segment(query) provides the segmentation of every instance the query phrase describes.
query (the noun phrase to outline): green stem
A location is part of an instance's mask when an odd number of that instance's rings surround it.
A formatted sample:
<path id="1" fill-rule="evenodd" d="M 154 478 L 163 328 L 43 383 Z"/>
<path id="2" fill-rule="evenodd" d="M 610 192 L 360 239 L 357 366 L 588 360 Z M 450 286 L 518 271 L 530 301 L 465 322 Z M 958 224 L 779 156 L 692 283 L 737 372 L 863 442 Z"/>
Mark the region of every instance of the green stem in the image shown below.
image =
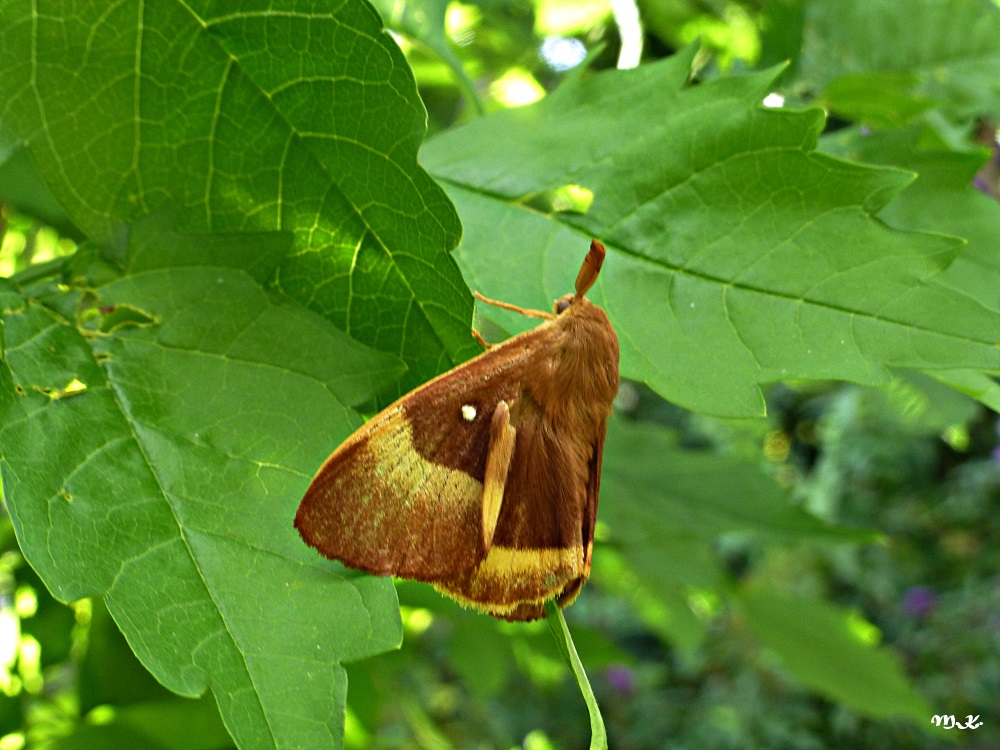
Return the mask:
<path id="1" fill-rule="evenodd" d="M 590 750 L 607 750 L 608 746 L 606 730 L 597 702 L 584 669 L 577 652 L 561 610 L 553 599 L 546 602 L 547 620 L 558 647 L 575 678 L 587 706 L 590 717 L 592 735 Z"/>
<path id="2" fill-rule="evenodd" d="M 66 257 L 58 257 L 44 262 L 30 265 L 12 276 L 11 280 L 19 285 L 24 285 L 45 278 L 57 275 L 66 261 Z"/>

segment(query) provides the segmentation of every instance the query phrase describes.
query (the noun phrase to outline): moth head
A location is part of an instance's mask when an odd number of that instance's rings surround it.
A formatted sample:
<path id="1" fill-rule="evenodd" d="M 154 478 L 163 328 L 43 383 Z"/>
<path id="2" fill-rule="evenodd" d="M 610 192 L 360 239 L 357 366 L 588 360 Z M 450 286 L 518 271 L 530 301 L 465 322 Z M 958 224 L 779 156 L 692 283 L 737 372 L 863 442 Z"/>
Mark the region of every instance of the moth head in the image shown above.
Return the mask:
<path id="1" fill-rule="evenodd" d="M 561 297 L 554 302 L 554 313 L 558 316 L 564 313 L 573 303 L 577 296 L 574 294 L 568 294 Z"/>

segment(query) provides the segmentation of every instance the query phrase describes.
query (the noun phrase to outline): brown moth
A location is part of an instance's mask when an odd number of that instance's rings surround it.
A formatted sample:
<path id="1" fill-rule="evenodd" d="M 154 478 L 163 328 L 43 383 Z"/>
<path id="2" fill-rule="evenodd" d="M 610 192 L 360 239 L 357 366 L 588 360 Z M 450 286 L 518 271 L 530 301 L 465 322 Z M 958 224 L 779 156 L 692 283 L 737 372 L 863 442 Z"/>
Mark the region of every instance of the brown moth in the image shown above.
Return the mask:
<path id="1" fill-rule="evenodd" d="M 562 608 L 572 602 L 589 576 L 606 424 L 619 383 L 619 341 L 605 313 L 583 297 L 596 280 L 605 256 L 605 247 L 594 239 L 576 280 L 575 291 L 556 300 L 553 313 L 529 310 L 476 295 L 483 302 L 545 320 L 538 327 L 494 346 L 487 346 L 486 352 L 415 389 L 376 415 L 336 449 L 316 474 L 298 509 L 294 524 L 305 541 L 325 556 L 360 570 L 429 582 L 447 596 L 509 621 L 541 619 L 547 599 L 556 598 Z"/>

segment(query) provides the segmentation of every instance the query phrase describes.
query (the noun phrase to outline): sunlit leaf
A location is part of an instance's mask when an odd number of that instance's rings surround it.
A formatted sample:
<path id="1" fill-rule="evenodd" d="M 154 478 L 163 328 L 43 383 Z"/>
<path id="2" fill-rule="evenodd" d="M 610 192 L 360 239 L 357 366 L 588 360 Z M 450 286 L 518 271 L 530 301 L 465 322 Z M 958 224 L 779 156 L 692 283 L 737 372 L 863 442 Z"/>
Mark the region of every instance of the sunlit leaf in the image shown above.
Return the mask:
<path id="1" fill-rule="evenodd" d="M 105 311 L 124 304 L 142 310 L 155 324 L 118 327 L 108 334 L 92 332 L 57 310 L 73 300 L 84 306 L 89 298 L 73 289 L 42 300 L 25 297 L 21 306 L 3 316 L 7 361 L 0 373 L 0 443 L 5 497 L 23 552 L 52 591 L 64 601 L 101 594 L 142 663 L 169 689 L 193 697 L 210 686 L 229 730 L 243 747 L 326 746 L 340 742 L 346 681 L 340 662 L 392 648 L 400 641 L 399 619 L 390 581 L 339 572 L 302 545 L 291 524 L 295 508 L 317 464 L 361 420 L 351 408 L 399 375 L 399 361 L 361 346 L 314 313 L 260 286 L 286 252 L 288 237 L 277 235 L 216 236 L 170 233 L 154 222 L 135 228 L 124 272 L 114 276 L 94 257 L 96 284 L 83 283 Z M 69 398 L 52 399 L 46 392 L 75 378 L 87 387 Z M 82 257 L 74 269 L 86 274 Z"/>
<path id="2" fill-rule="evenodd" d="M 26 141 L 33 163 L 77 227 L 94 240 L 114 236 L 122 223 L 163 208 L 176 211 L 184 228 L 197 231 L 288 231 L 294 239 L 290 253 L 274 273 L 282 289 L 364 343 L 404 358 L 410 367 L 406 383 L 411 387 L 476 352 L 468 335 L 472 300 L 449 253 L 460 237 L 459 219 L 444 193 L 415 162 L 427 116 L 403 56 L 368 3 L 354 0 L 320 8 L 302 0 L 232 6 L 202 1 L 111 5 L 83 2 L 64 15 L 35 12 L 29 2 L 12 0 L 0 6 L 0 87 L 5 134 Z"/>

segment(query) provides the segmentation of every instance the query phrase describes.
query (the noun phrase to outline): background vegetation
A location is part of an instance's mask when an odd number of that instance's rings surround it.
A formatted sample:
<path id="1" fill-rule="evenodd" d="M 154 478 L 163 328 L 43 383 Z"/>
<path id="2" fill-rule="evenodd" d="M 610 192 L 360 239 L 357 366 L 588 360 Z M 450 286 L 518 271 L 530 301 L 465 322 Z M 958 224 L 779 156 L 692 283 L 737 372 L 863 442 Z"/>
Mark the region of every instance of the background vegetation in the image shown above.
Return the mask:
<path id="1" fill-rule="evenodd" d="M 591 235 L 604 239 L 611 253 L 592 298 L 607 310 L 621 338 L 623 385 L 608 440 L 593 578 L 567 615 L 616 748 L 992 748 L 1000 746 L 1000 474 L 997 430 L 1000 298 L 997 124 L 1000 113 L 1000 9 L 992 0 L 732 0 L 392 2 L 363 3 L 252 2 L 58 3 L 42 12 L 25 0 L 0 1 L 0 313 L 0 471 L 6 510 L 0 559 L 0 748 L 349 748 L 584 747 L 590 737 L 586 711 L 544 625 L 507 625 L 462 609 L 422 585 L 366 577 L 317 558 L 290 526 L 296 505 L 318 464 L 375 407 L 474 353 L 472 290 L 538 308 L 568 290 Z M 490 310 L 475 324 L 494 340 L 531 324 Z M 978 729 L 934 729 L 932 716 L 978 717 Z"/>

